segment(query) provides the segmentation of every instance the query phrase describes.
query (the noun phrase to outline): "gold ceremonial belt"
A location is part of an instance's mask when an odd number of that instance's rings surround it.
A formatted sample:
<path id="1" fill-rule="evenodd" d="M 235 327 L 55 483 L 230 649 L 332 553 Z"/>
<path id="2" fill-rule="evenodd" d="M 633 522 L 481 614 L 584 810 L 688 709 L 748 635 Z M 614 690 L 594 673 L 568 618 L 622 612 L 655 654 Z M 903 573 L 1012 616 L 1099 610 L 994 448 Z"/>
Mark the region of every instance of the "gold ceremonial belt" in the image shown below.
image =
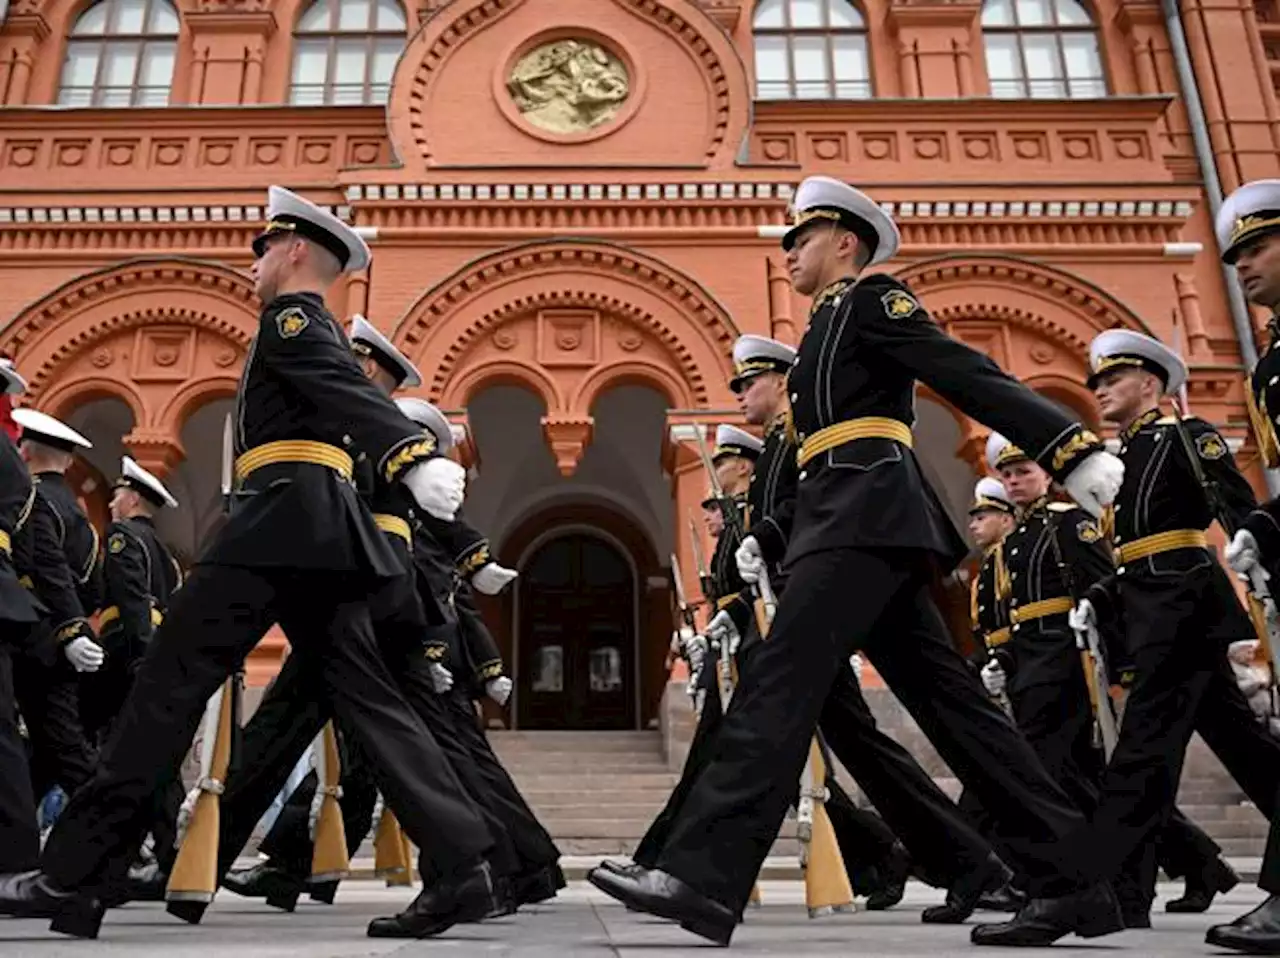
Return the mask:
<path id="1" fill-rule="evenodd" d="M 1004 627 L 988 633 L 984 636 L 984 642 L 988 650 L 996 648 L 1008 642 L 1012 636 L 1009 627 Z"/>
<path id="2" fill-rule="evenodd" d="M 1052 615 L 1069 613 L 1073 607 L 1072 600 L 1068 597 L 1057 597 L 1029 603 L 1023 606 L 1011 609 L 1010 616 L 1012 623 L 1017 624 L 1042 618 Z"/>
<path id="3" fill-rule="evenodd" d="M 798 465 L 802 467 L 813 458 L 838 446 L 861 439 L 884 439 L 896 441 L 909 447 L 914 443 L 910 427 L 900 421 L 884 417 L 860 417 L 825 427 L 804 440 L 797 454 Z"/>
<path id="4" fill-rule="evenodd" d="M 723 611 L 733 604 L 739 597 L 740 593 L 733 593 L 733 594 L 719 598 L 716 602 L 716 607 L 718 611 Z"/>
<path id="5" fill-rule="evenodd" d="M 376 526 L 383 531 L 400 537 L 407 543 L 412 544 L 412 534 L 408 522 L 399 516 L 388 514 L 375 513 L 373 516 Z"/>
<path id="6" fill-rule="evenodd" d="M 268 443 L 255 447 L 241 455 L 235 462 L 236 477 L 242 481 L 259 468 L 282 463 L 306 463 L 325 466 L 337 472 L 348 481 L 352 479 L 353 461 L 350 455 L 341 449 L 321 442 L 306 440 L 282 440 Z"/>
<path id="7" fill-rule="evenodd" d="M 119 619 L 121 614 L 118 606 L 113 605 L 102 610 L 99 620 L 99 630 L 103 629 L 110 623 Z M 163 622 L 163 614 L 157 609 L 152 607 L 150 611 L 151 623 L 153 627 L 157 627 Z"/>
<path id="8" fill-rule="evenodd" d="M 11 535 L 7 532 L 0 529 L 0 549 L 3 553 L 11 555 Z"/>
<path id="9" fill-rule="evenodd" d="M 1208 545 L 1205 534 L 1199 530 L 1172 530 L 1148 536 L 1117 546 L 1115 550 L 1116 563 L 1124 564 L 1159 554 L 1176 550 L 1196 548 L 1205 549 Z"/>

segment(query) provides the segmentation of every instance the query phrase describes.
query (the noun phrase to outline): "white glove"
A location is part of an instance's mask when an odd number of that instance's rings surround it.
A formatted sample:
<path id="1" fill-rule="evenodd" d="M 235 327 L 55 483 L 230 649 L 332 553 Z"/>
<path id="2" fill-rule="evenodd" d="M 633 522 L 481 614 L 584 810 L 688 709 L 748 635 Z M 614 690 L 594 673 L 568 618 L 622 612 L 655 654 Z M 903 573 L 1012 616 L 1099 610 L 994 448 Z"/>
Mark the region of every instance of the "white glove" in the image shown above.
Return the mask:
<path id="1" fill-rule="evenodd" d="M 1004 692 L 1008 678 L 1002 667 L 997 662 L 989 660 L 981 671 L 982 682 L 990 696 L 999 696 Z"/>
<path id="2" fill-rule="evenodd" d="M 1074 631 L 1085 631 L 1096 626 L 1097 621 L 1095 608 L 1089 599 L 1082 599 L 1068 614 L 1069 627 Z"/>
<path id="3" fill-rule="evenodd" d="M 454 681 L 451 671 L 438 662 L 431 662 L 428 667 L 428 671 L 434 690 L 436 694 L 443 694 L 447 692 L 453 687 Z"/>
<path id="4" fill-rule="evenodd" d="M 65 645 L 63 651 L 67 659 L 78 673 L 96 672 L 104 661 L 105 653 L 102 647 L 90 639 L 81 635 Z"/>
<path id="5" fill-rule="evenodd" d="M 423 509 L 433 516 L 444 521 L 453 521 L 455 514 L 462 505 L 465 495 L 466 469 L 447 458 L 437 457 L 415 465 L 404 475 L 403 482 Z"/>
<path id="6" fill-rule="evenodd" d="M 720 610 L 709 622 L 706 631 L 707 637 L 718 642 L 727 642 L 732 650 L 740 638 L 737 628 L 727 610 Z"/>
<path id="7" fill-rule="evenodd" d="M 1227 563 L 1233 571 L 1246 576 L 1252 567 L 1259 562 L 1260 552 L 1256 539 L 1251 532 L 1246 529 L 1239 529 L 1225 550 L 1225 558 Z"/>
<path id="8" fill-rule="evenodd" d="M 702 635 L 693 635 L 685 642 L 684 652 L 688 659 L 693 673 L 701 672 L 708 650 L 708 642 L 706 637 Z"/>
<path id="9" fill-rule="evenodd" d="M 490 680 L 486 684 L 486 695 L 500 706 L 504 706 L 510 697 L 513 685 L 512 680 L 505 676 L 500 676 Z"/>
<path id="10" fill-rule="evenodd" d="M 472 586 L 479 591 L 487 595 L 496 595 L 510 582 L 518 577 L 518 571 L 506 568 L 495 562 L 489 562 L 474 573 L 471 579 Z"/>
<path id="11" fill-rule="evenodd" d="M 1112 503 L 1118 493 L 1124 478 L 1124 464 L 1119 458 L 1105 451 L 1098 451 L 1091 454 L 1067 476 L 1062 485 L 1079 506 L 1096 518 L 1101 517 L 1104 508 Z"/>
<path id="12" fill-rule="evenodd" d="M 748 584 L 753 584 L 757 582 L 765 566 L 760 545 L 754 536 L 746 536 L 735 553 L 735 559 L 740 577 Z"/>
<path id="13" fill-rule="evenodd" d="M 861 684 L 864 664 L 862 658 L 857 652 L 850 656 L 849 661 L 851 667 L 855 675 L 856 680 Z"/>

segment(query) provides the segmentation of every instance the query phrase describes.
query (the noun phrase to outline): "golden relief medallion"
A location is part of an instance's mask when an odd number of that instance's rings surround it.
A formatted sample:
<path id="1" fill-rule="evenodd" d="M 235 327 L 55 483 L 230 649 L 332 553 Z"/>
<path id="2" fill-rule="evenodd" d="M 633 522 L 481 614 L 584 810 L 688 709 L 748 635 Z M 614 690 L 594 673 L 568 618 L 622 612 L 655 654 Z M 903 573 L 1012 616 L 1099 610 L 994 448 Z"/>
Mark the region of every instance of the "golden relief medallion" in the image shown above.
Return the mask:
<path id="1" fill-rule="evenodd" d="M 514 103 L 526 120 L 540 129 L 555 133 L 568 134 L 589 131 L 611 120 L 620 110 L 632 89 L 626 67 L 619 58 L 597 43 L 585 40 L 563 39 L 542 44 L 519 59 L 513 68 L 506 85 Z"/>

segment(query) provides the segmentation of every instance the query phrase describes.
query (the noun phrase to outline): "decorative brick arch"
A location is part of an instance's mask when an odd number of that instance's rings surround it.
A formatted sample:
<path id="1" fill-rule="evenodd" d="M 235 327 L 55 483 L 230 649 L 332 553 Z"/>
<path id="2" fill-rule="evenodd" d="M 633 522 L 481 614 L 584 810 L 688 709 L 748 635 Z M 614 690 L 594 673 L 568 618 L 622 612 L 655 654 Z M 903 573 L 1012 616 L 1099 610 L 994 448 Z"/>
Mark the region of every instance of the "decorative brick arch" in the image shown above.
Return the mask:
<path id="1" fill-rule="evenodd" d="M 1089 343 L 1097 333 L 1121 326 L 1150 334 L 1150 328 L 1128 307 L 1088 281 L 1060 269 L 1004 255 L 960 254 L 915 263 L 896 274 L 916 291 L 933 316 L 951 334 L 986 353 L 1031 388 L 1071 409 L 1093 428 L 1099 426 L 1091 394 L 1086 386 Z M 983 450 L 988 430 L 952 409 L 964 436 L 958 453 L 980 476 L 986 472 Z"/>
<path id="2" fill-rule="evenodd" d="M 0 329 L 0 351 L 12 356 L 30 384 L 26 402 L 64 417 L 80 404 L 109 396 L 125 402 L 133 412 L 134 428 L 123 440 L 142 465 L 163 475 L 184 457 L 179 434 L 190 412 L 212 399 L 234 395 L 245 352 L 257 328 L 256 298 L 249 277 L 222 265 L 191 259 L 139 259 L 81 276 L 39 299 Z"/>
<path id="3" fill-rule="evenodd" d="M 396 324 L 390 338 L 422 368 L 427 396 L 445 408 L 462 408 L 477 391 L 498 382 L 517 382 L 538 394 L 547 408 L 543 426 L 563 472 L 571 473 L 591 436 L 591 406 L 602 391 L 624 383 L 641 383 L 661 392 L 673 408 L 718 408 L 734 405 L 727 383 L 732 371 L 731 350 L 738 333 L 726 309 L 695 281 L 652 256 L 604 242 L 585 240 L 538 241 L 502 249 L 478 258 L 423 295 Z"/>

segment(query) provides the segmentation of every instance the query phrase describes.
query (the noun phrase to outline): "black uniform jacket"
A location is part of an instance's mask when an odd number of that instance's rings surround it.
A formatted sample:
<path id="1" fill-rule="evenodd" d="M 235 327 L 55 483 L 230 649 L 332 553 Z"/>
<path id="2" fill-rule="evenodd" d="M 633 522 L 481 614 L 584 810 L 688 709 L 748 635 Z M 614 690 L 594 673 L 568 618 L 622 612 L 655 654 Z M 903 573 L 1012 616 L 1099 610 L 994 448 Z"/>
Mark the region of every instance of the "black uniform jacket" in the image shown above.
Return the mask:
<path id="1" fill-rule="evenodd" d="M 1261 452 L 1264 465 L 1270 468 L 1280 467 L 1280 445 L 1277 441 L 1277 428 L 1280 424 L 1280 316 L 1273 316 L 1268 325 L 1270 336 L 1268 347 L 1259 360 L 1247 384 L 1253 432 Z M 1259 544 L 1263 559 L 1273 578 L 1280 576 L 1280 498 L 1273 498 L 1248 515 L 1245 525 L 1254 535 Z"/>
<path id="2" fill-rule="evenodd" d="M 103 606 L 103 566 L 98 532 L 85 514 L 64 475 L 57 472 L 45 472 L 36 475 L 33 480 L 52 508 L 58 529 L 59 539 L 69 568 L 74 578 L 81 605 L 86 614 L 91 614 Z"/>
<path id="3" fill-rule="evenodd" d="M 753 620 L 755 594 L 739 576 L 735 554 L 741 543 L 741 537 L 736 533 L 734 524 L 726 519 L 721 535 L 717 538 L 711 559 L 710 568 L 714 598 L 708 597 L 715 605 L 717 611 L 727 610 L 741 636 L 745 638 Z M 743 528 L 748 518 L 748 496 L 740 494 L 733 497 L 733 512 L 729 512 L 726 500 L 719 500 L 722 513 L 737 516 L 737 528 Z"/>
<path id="4" fill-rule="evenodd" d="M 1206 530 L 1216 517 L 1193 471 L 1188 453 L 1174 419 L 1152 410 L 1137 419 L 1121 435 L 1125 479 L 1114 506 L 1114 546 L 1121 551 L 1126 545 L 1162 532 Z M 1168 592 L 1183 589 L 1190 574 L 1203 573 L 1206 591 L 1202 602 L 1214 604 L 1222 613 L 1211 618 L 1221 623 L 1221 634 L 1212 637 L 1229 641 L 1249 637 L 1240 633 L 1243 611 L 1227 574 L 1209 549 L 1190 547 L 1127 560 L 1118 551 L 1116 574 L 1091 588 L 1089 595 L 1101 613 L 1109 607 L 1131 621 L 1164 614 Z M 1194 418 L 1183 420 L 1188 441 L 1207 480 L 1216 488 L 1218 497 L 1232 524 L 1242 523 L 1255 507 L 1255 498 L 1249 483 L 1240 473 L 1223 437 L 1207 422 Z"/>
<path id="5" fill-rule="evenodd" d="M 1072 607 L 1082 598 L 1089 586 L 1108 577 L 1114 571 L 1109 546 L 1103 536 L 1099 523 L 1074 504 L 1052 502 L 1043 497 L 1020 511 L 1019 523 L 1002 542 L 1001 553 L 1009 574 L 1006 621 L 1010 621 L 1010 654 L 1005 668 L 1012 668 L 1011 692 L 1041 685 L 1074 683 L 1082 693 L 1085 688 L 1080 656 L 1066 610 L 1020 622 L 1013 621 L 1019 610 L 1054 599 L 1066 599 Z M 1104 646 L 1109 666 L 1120 667 L 1123 655 L 1111 641 Z"/>
<path id="6" fill-rule="evenodd" d="M 387 396 L 365 378 L 352 355 L 344 333 L 319 296 L 307 293 L 279 296 L 263 309 L 257 334 L 247 356 L 238 391 L 235 416 L 237 456 L 268 443 L 286 440 L 319 442 L 354 454 L 365 451 L 384 482 L 396 483 L 412 465 L 430 456 L 433 446 Z M 356 592 L 365 592 L 374 580 L 403 575 L 403 568 L 351 482 L 326 465 L 283 463 L 260 468 L 239 482 L 231 516 L 200 561 L 240 567 L 309 570 L 352 573 L 346 580 Z"/>
<path id="7" fill-rule="evenodd" d="M 487 682 L 504 674 L 504 664 L 496 642 L 475 605 L 470 580 L 477 571 L 494 561 L 488 539 L 459 513 L 451 523 L 426 515 L 421 526 L 435 542 L 431 552 L 434 569 L 425 573 L 447 606 L 449 618 L 457 625 L 453 635 L 455 644 L 449 651 L 450 660 L 474 696 L 481 695 Z"/>
<path id="8" fill-rule="evenodd" d="M 15 562 L 20 543 L 16 541 L 16 533 L 29 519 L 35 505 L 35 490 L 26 466 L 13 442 L 6 433 L 0 437 L 0 530 L 9 541 L 7 548 L 0 548 L 0 621 L 29 624 L 37 622 L 46 610 L 32 591 L 20 584 Z M 30 630 L 24 630 L 0 636 L 0 640 L 18 647 L 26 646 L 31 638 Z"/>
<path id="9" fill-rule="evenodd" d="M 57 650 L 79 636 L 92 637 L 93 633 L 80 603 L 73 578 L 58 539 L 58 526 L 53 508 L 37 486 L 33 486 L 31 505 L 13 537 L 14 561 L 21 584 L 32 591 L 45 610 L 39 628 L 32 632 L 32 646 L 35 656 L 47 665 L 58 664 Z"/>
<path id="10" fill-rule="evenodd" d="M 966 414 L 1009 437 L 1060 480 L 1087 455 L 1102 448 L 1099 440 L 1063 414 L 1058 407 L 1007 375 L 990 358 L 946 335 L 900 281 L 881 273 L 835 282 L 816 298 L 788 380 L 794 425 L 800 444 L 823 429 L 855 418 L 878 417 L 913 425 L 916 380 L 923 382 Z M 907 547 L 935 552 L 947 572 L 966 556 L 969 550 L 921 470 L 911 449 L 891 439 L 868 438 L 845 443 L 815 456 L 801 468 L 794 526 L 787 555 L 788 563 L 814 552 L 835 548 Z"/>
<path id="11" fill-rule="evenodd" d="M 1008 569 L 1003 557 L 1003 540 L 985 549 L 979 568 L 970 584 L 971 618 L 975 647 L 975 664 L 983 665 L 992 653 L 1008 670 L 1011 651 L 1007 645 L 1010 637 L 1007 598 L 1009 590 Z"/>
<path id="12" fill-rule="evenodd" d="M 172 594 L 180 587 L 182 579 L 178 566 L 159 536 L 151 519 L 143 516 L 111 522 L 107 530 L 104 575 L 106 588 L 105 607 L 118 609 L 118 616 L 101 624 L 104 638 L 119 631 L 134 643 L 149 641 L 159 620 L 167 613 Z"/>
<path id="13" fill-rule="evenodd" d="M 788 415 L 784 414 L 775 418 L 766 431 L 762 452 L 755 465 L 747 495 L 747 516 L 748 532 L 758 540 L 771 577 L 777 577 L 786 552 L 794 518 L 799 469 L 796 459 L 797 449 L 790 431 Z"/>

